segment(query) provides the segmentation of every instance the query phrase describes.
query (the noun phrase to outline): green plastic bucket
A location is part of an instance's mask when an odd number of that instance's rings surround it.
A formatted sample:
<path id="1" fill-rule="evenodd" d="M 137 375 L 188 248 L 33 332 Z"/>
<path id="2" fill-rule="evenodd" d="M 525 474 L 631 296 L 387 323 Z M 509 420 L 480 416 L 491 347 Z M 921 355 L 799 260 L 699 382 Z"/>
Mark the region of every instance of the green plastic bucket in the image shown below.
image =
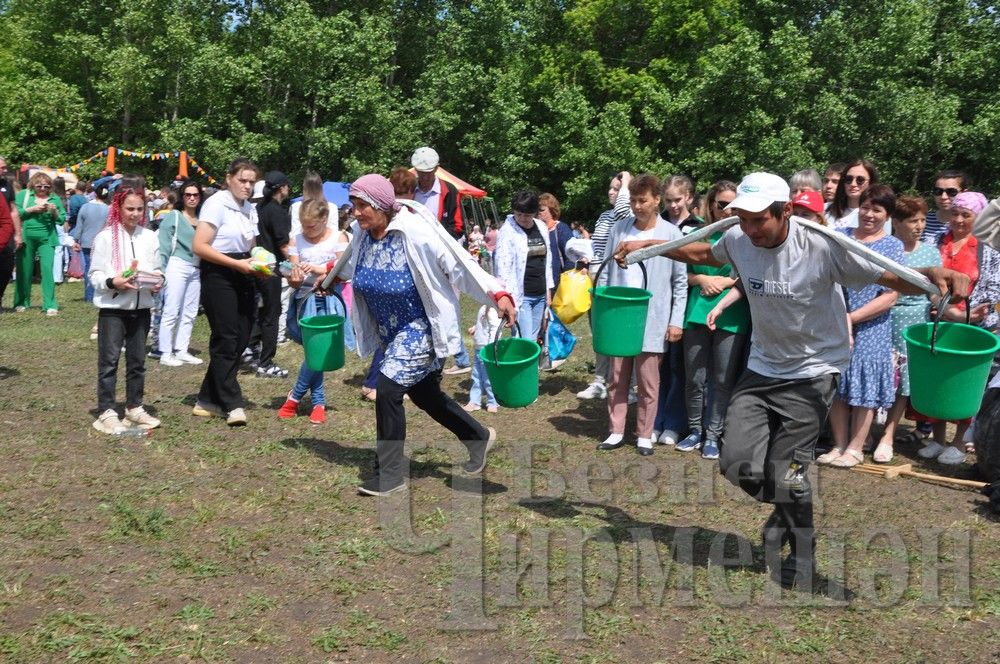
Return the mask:
<path id="1" fill-rule="evenodd" d="M 594 352 L 608 356 L 625 357 L 636 356 L 641 354 L 649 305 L 652 293 L 646 289 L 647 276 L 645 268 L 641 262 L 637 264 L 641 268 L 644 288 L 613 286 L 602 286 L 591 289 L 593 299 L 591 311 L 592 340 Z M 594 280 L 596 285 L 602 271 L 612 258 L 608 258 L 601 266 Z"/>
<path id="2" fill-rule="evenodd" d="M 334 371 L 344 366 L 345 362 L 344 328 L 345 319 L 342 315 L 317 315 L 298 321 L 301 329 L 306 362 L 310 369 L 317 371 Z"/>
<path id="3" fill-rule="evenodd" d="M 479 356 L 485 366 L 496 400 L 502 406 L 510 408 L 518 408 L 527 406 L 536 400 L 539 392 L 538 361 L 542 348 L 533 340 L 516 337 L 505 339 L 499 338 L 504 326 L 501 324 L 494 341 L 480 349 Z"/>
<path id="4" fill-rule="evenodd" d="M 345 361 L 344 326 L 347 322 L 344 316 L 333 314 L 318 315 L 302 319 L 301 315 L 306 303 L 307 298 L 303 298 L 297 309 L 306 363 L 312 371 L 331 371 L 343 368 Z M 340 294 L 335 291 L 331 293 L 340 302 L 343 312 L 347 312 L 346 304 Z"/>
<path id="5" fill-rule="evenodd" d="M 914 409 L 927 416 L 943 420 L 960 420 L 974 416 L 978 411 L 984 392 L 993 356 L 1000 348 L 1000 337 L 981 328 L 966 324 L 947 322 L 938 324 L 928 322 L 907 327 L 903 332 L 907 348 L 911 393 L 910 398 Z"/>

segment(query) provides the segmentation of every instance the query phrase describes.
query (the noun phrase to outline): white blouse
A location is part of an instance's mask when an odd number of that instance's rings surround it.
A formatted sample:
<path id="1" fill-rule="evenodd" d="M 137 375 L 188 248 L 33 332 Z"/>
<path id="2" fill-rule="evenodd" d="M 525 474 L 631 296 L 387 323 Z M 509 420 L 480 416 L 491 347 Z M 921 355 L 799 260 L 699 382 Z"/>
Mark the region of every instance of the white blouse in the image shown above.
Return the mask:
<path id="1" fill-rule="evenodd" d="M 199 223 L 206 223 L 216 228 L 216 234 L 211 246 L 222 253 L 247 253 L 254 245 L 254 240 L 257 234 L 257 212 L 253 205 L 246 200 L 242 205 L 237 203 L 229 191 L 223 190 L 208 198 L 203 205 L 199 215 Z"/>

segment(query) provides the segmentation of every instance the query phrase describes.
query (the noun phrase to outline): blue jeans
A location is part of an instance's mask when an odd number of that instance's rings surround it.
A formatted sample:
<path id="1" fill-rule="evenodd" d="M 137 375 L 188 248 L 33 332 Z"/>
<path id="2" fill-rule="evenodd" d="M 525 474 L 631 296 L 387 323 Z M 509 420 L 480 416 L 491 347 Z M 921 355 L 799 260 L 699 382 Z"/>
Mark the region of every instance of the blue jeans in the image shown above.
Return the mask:
<path id="1" fill-rule="evenodd" d="M 294 401 L 300 401 L 309 390 L 313 406 L 321 405 L 325 406 L 324 372 L 312 370 L 304 360 L 300 367 L 296 382 L 291 391 L 290 396 Z M 323 315 L 327 313 L 327 299 L 322 297 L 314 297 L 316 315 Z M 289 315 L 297 315 L 290 305 Z M 349 325 L 345 323 L 345 335 Z M 336 306 L 339 312 L 339 301 Z M 292 306 L 298 307 L 294 303 Z"/>
<path id="2" fill-rule="evenodd" d="M 658 431 L 672 431 L 681 435 L 686 434 L 688 422 L 685 395 L 684 360 L 682 342 L 671 343 L 665 342 L 666 347 L 660 368 L 660 386 L 658 400 L 657 414 L 654 423 L 654 429 Z"/>
<path id="3" fill-rule="evenodd" d="M 464 368 L 471 366 L 471 360 L 462 341 L 459 352 L 454 355 L 455 366 Z"/>
<path id="4" fill-rule="evenodd" d="M 518 309 L 518 325 L 521 337 L 532 340 L 536 340 L 541 327 L 546 308 L 546 294 L 536 296 L 524 296 L 521 304 Z"/>
<path id="5" fill-rule="evenodd" d="M 87 248 L 81 248 L 81 260 L 83 273 L 84 289 L 84 298 L 86 302 L 93 302 L 94 290 L 89 278 L 89 269 L 91 262 L 91 249 Z"/>
<path id="6" fill-rule="evenodd" d="M 487 401 L 487 406 L 497 406 L 498 404 L 495 398 L 485 365 L 479 355 L 479 348 L 475 348 L 475 352 L 472 375 L 472 385 L 470 389 L 469 401 L 480 406 L 484 393 Z"/>
<path id="7" fill-rule="evenodd" d="M 341 311 L 339 300 L 336 305 L 336 309 L 333 313 L 345 316 L 344 333 L 344 337 L 345 347 L 353 353 L 356 349 L 356 344 L 355 335 L 350 314 L 346 311 Z M 343 297 L 344 283 L 338 283 L 335 288 L 336 292 Z"/>

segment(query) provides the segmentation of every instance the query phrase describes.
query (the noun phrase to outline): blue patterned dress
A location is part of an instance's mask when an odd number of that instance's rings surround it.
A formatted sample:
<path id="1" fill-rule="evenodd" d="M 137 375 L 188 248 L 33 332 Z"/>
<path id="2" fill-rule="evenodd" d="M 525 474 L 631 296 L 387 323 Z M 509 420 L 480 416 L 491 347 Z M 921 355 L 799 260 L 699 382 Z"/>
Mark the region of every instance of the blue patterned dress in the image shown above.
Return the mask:
<path id="1" fill-rule="evenodd" d="M 403 238 L 399 233 L 390 232 L 380 240 L 373 240 L 366 231 L 360 240 L 359 255 L 352 283 L 355 294 L 362 297 L 375 318 L 378 333 L 385 357 L 381 367 L 381 373 L 403 387 L 411 387 L 442 366 L 434 351 L 429 322 L 407 261 Z"/>
<path id="2" fill-rule="evenodd" d="M 930 302 L 926 295 L 900 295 L 891 312 L 893 348 L 900 379 L 900 395 L 909 397 L 910 393 L 906 345 L 902 333 L 908 326 L 927 322 L 930 306 Z M 937 248 L 919 241 L 913 252 L 905 253 L 903 264 L 912 268 L 941 266 L 941 257 Z"/>
<path id="3" fill-rule="evenodd" d="M 895 400 L 894 361 L 893 363 L 891 313 L 887 311 L 878 317 L 853 325 L 854 345 L 849 366 L 838 386 L 838 396 L 850 406 L 870 408 L 890 408 Z M 854 312 L 889 290 L 879 284 L 870 284 L 858 290 L 845 288 L 848 312 Z M 886 236 L 878 240 L 865 244 L 868 248 L 898 263 L 903 263 L 903 243 L 893 236 Z M 844 233 L 853 238 L 855 229 L 846 229 Z"/>

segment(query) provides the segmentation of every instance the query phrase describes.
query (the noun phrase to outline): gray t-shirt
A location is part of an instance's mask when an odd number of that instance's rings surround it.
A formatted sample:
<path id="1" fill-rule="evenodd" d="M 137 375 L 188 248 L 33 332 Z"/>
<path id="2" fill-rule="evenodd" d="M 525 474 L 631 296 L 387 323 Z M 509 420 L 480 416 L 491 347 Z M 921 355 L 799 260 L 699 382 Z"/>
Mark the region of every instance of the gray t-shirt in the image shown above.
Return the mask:
<path id="1" fill-rule="evenodd" d="M 738 226 L 731 229 L 711 248 L 716 259 L 733 265 L 738 273 L 750 307 L 753 327 L 749 369 L 767 377 L 790 379 L 807 379 L 826 374 L 843 372 L 851 359 L 842 285 L 858 289 L 876 281 L 884 274 L 884 270 L 865 259 L 847 251 L 832 240 L 790 220 L 788 238 L 776 248 L 755 247 Z"/>
<path id="2" fill-rule="evenodd" d="M 91 249 L 97 233 L 104 228 L 109 214 L 109 205 L 97 200 L 86 203 L 80 209 L 77 216 L 77 222 L 71 231 L 71 235 L 84 249 Z"/>

